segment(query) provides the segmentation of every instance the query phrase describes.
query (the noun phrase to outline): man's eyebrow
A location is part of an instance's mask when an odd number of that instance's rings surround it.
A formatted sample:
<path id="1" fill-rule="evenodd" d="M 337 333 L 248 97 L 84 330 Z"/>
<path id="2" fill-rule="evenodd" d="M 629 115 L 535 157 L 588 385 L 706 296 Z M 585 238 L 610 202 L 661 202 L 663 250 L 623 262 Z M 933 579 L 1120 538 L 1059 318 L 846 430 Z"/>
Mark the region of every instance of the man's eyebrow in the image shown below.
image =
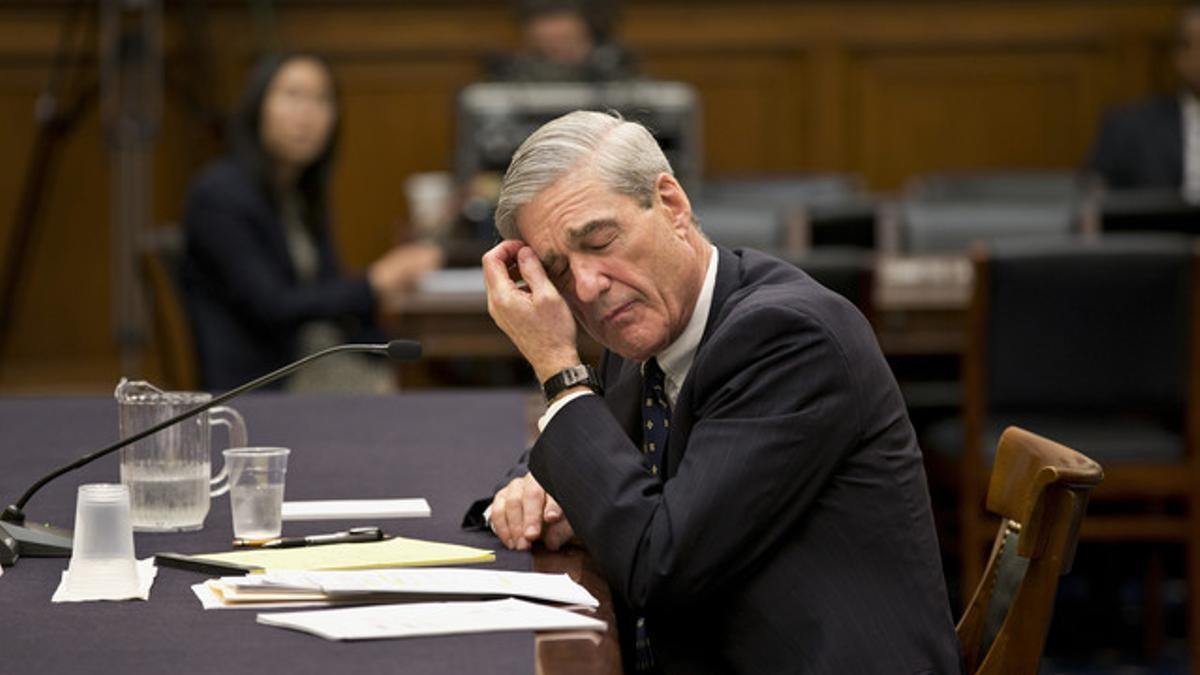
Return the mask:
<path id="1" fill-rule="evenodd" d="M 577 229 L 572 230 L 568 230 L 568 237 L 572 243 L 576 243 L 599 229 L 614 228 L 618 226 L 617 220 L 610 218 L 603 218 L 589 221 Z"/>

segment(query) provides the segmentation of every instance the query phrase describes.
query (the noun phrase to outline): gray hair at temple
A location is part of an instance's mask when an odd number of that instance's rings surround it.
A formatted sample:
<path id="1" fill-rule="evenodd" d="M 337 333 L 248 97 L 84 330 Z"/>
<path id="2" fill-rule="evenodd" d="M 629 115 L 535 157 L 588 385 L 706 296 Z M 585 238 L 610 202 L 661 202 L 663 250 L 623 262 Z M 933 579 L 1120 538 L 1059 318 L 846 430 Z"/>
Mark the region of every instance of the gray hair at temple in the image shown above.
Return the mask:
<path id="1" fill-rule="evenodd" d="M 624 120 L 619 114 L 588 111 L 574 111 L 545 124 L 528 137 L 515 152 L 503 181 L 495 214 L 496 227 L 504 239 L 520 239 L 516 223 L 517 212 L 539 193 L 573 170 L 589 168 L 614 192 L 634 198 L 644 209 L 651 206 L 658 176 L 663 173 L 674 175 L 670 164 L 650 132 L 640 124 Z"/>

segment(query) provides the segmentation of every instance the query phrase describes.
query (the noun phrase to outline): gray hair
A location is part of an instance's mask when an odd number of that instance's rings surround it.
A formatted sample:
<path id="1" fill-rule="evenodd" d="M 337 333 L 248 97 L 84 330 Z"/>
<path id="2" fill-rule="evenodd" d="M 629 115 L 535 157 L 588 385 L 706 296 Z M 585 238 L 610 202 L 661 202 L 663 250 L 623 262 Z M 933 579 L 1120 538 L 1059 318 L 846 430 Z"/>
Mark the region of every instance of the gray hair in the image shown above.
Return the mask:
<path id="1" fill-rule="evenodd" d="M 502 184 L 495 215 L 496 227 L 504 239 L 520 239 L 516 223 L 517 212 L 544 190 L 572 170 L 588 167 L 595 171 L 602 182 L 614 192 L 634 198 L 646 209 L 651 206 L 658 176 L 663 173 L 674 175 L 669 163 L 650 132 L 640 124 L 624 120 L 619 114 L 575 110 L 542 126 L 527 138 L 515 152 Z"/>

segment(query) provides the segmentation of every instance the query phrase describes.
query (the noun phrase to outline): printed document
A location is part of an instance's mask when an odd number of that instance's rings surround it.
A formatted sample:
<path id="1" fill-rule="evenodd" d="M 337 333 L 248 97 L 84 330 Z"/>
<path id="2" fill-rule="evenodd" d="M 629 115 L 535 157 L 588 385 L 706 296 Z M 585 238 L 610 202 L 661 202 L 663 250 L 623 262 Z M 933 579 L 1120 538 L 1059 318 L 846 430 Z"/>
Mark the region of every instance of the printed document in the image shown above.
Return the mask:
<path id="1" fill-rule="evenodd" d="M 359 640 L 524 630 L 586 630 L 605 631 L 606 623 L 562 609 L 511 599 L 471 602 L 421 603 L 276 613 L 261 613 L 257 615 L 257 623 L 306 632 L 331 640 Z"/>

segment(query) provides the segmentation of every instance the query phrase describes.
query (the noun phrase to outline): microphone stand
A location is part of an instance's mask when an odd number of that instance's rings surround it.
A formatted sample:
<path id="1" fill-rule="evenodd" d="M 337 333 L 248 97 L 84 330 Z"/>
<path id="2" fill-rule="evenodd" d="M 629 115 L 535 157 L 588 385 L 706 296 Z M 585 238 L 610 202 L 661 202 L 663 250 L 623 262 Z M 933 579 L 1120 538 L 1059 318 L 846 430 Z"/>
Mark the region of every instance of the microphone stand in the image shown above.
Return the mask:
<path id="1" fill-rule="evenodd" d="M 421 346 L 418 342 L 407 340 L 394 340 L 385 344 L 349 344 L 339 345 L 319 351 L 237 387 L 206 402 L 56 469 L 37 481 L 13 504 L 6 507 L 0 517 L 0 564 L 11 565 L 22 555 L 29 557 L 70 557 L 72 550 L 72 531 L 47 524 L 27 523 L 23 508 L 34 494 L 53 479 L 107 455 L 242 394 L 285 376 L 320 358 L 339 352 L 360 352 L 384 354 L 397 361 L 415 360 L 420 357 Z"/>

